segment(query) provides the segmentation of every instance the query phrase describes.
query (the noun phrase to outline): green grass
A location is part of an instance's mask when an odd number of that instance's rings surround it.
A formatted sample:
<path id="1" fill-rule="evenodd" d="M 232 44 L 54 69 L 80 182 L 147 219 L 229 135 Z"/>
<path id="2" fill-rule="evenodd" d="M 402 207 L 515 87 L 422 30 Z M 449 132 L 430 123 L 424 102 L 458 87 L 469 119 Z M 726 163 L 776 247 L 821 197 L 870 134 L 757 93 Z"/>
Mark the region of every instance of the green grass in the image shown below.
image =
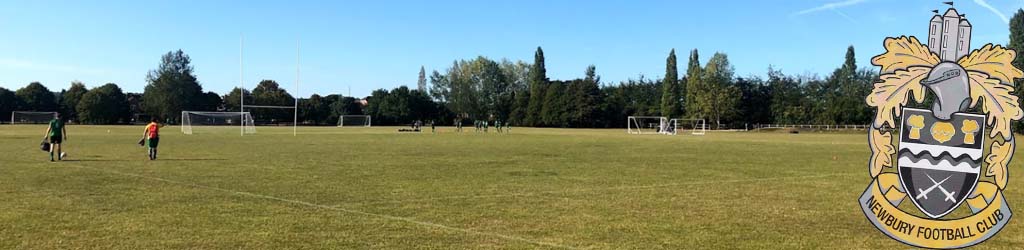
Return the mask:
<path id="1" fill-rule="evenodd" d="M 258 134 L 241 137 L 235 129 L 196 130 L 196 135 L 182 135 L 176 127 L 164 127 L 158 161 L 147 161 L 145 149 L 135 145 L 143 126 L 68 126 L 69 161 L 53 163 L 37 148 L 44 126 L 0 126 L 0 249 L 218 249 L 367 248 L 500 249 L 571 248 L 598 249 L 687 249 L 840 248 L 886 249 L 907 247 L 877 232 L 859 209 L 857 200 L 870 180 L 866 166 L 869 154 L 865 133 L 710 133 L 705 136 L 633 136 L 622 130 L 549 129 L 514 128 L 512 134 L 450 133 L 451 128 L 440 128 L 441 134 L 394 133 L 396 128 L 299 128 L 299 136 L 291 136 L 291 128 L 260 127 Z M 1024 223 L 1017 219 L 980 248 L 1016 248 L 1024 244 Z M 1012 208 L 1024 209 L 1024 191 L 1016 175 L 1023 163 L 1019 159 L 1010 166 L 1012 180 L 1006 194 Z"/>

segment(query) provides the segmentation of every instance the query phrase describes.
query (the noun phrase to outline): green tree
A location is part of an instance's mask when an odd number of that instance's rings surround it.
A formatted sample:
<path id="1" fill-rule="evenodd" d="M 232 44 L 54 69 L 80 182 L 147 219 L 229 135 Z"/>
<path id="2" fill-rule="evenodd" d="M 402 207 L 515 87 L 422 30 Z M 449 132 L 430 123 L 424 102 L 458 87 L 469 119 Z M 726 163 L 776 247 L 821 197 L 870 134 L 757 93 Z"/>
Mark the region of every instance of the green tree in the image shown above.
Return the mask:
<path id="1" fill-rule="evenodd" d="M 585 71 L 585 78 L 571 81 L 567 93 L 572 98 L 568 106 L 572 109 L 569 113 L 569 121 L 573 127 L 597 127 L 600 119 L 602 97 L 599 84 L 600 78 L 596 73 L 596 66 L 590 64 Z"/>
<path id="2" fill-rule="evenodd" d="M 23 105 L 21 99 L 13 92 L 7 89 L 0 87 L 0 115 L 5 115 L 3 116 L 11 115 L 13 111 L 18 111 L 21 106 Z"/>
<path id="3" fill-rule="evenodd" d="M 84 94 L 88 91 L 84 84 L 78 81 L 71 82 L 70 88 L 63 92 L 62 97 L 60 103 L 60 111 L 65 119 L 73 121 L 78 121 L 76 106 L 81 99 Z"/>
<path id="4" fill-rule="evenodd" d="M 715 53 L 708 61 L 703 74 L 702 78 L 706 81 L 704 91 L 698 93 L 698 99 L 697 108 L 701 110 L 716 124 L 716 128 L 721 129 L 724 121 L 739 113 L 738 108 L 740 96 L 739 90 L 733 84 L 734 69 L 729 62 L 726 54 L 722 53 Z"/>
<path id="5" fill-rule="evenodd" d="M 553 81 L 548 84 L 543 101 L 541 113 L 541 123 L 540 125 L 552 127 L 568 127 L 568 113 L 570 108 L 568 104 L 571 98 L 565 94 L 568 83 L 561 81 Z"/>
<path id="6" fill-rule="evenodd" d="M 104 85 L 90 90 L 83 95 L 76 106 L 79 116 L 80 122 L 87 124 L 119 124 L 128 122 L 131 116 L 128 103 L 126 96 L 118 86 L 112 83 L 109 83 Z"/>
<path id="7" fill-rule="evenodd" d="M 148 114 L 167 119 L 173 122 L 180 118 L 181 111 L 197 109 L 200 105 L 198 101 L 203 93 L 202 88 L 194 74 L 190 58 L 181 50 L 167 52 L 161 58 L 161 62 L 157 68 L 149 72 L 147 76 L 147 84 L 144 91 L 143 107 Z"/>
<path id="8" fill-rule="evenodd" d="M 250 105 L 254 105 L 254 100 L 252 95 L 249 90 L 244 90 L 244 100 L 242 100 L 242 96 L 243 90 L 235 86 L 228 94 L 224 95 L 222 99 L 225 107 L 224 111 L 239 111 L 241 105 L 246 104 Z"/>
<path id="9" fill-rule="evenodd" d="M 687 116 L 694 118 L 706 118 L 706 113 L 697 107 L 698 99 L 699 94 L 704 91 L 702 84 L 702 68 L 699 61 L 699 57 L 697 49 L 693 49 L 690 54 L 688 64 L 684 100 L 686 104 L 682 105 L 686 108 Z"/>
<path id="10" fill-rule="evenodd" d="M 314 93 L 310 98 L 299 100 L 299 120 L 305 124 L 317 125 L 326 124 L 334 125 L 327 121 L 327 118 L 330 112 L 329 108 L 323 97 Z"/>
<path id="11" fill-rule="evenodd" d="M 1011 49 L 1017 52 L 1018 54 L 1012 62 L 1013 66 L 1019 69 L 1024 69 L 1024 56 L 1019 55 L 1024 52 L 1024 9 L 1018 9 L 1010 20 L 1009 25 L 1009 41 L 1007 48 Z M 1015 87 L 1014 91 L 1014 95 L 1018 96 L 1022 96 L 1024 85 L 1024 79 L 1018 78 L 1013 83 Z M 1014 126 L 1015 131 L 1020 131 L 1024 130 L 1024 123 L 1017 121 Z"/>
<path id="12" fill-rule="evenodd" d="M 58 111 L 58 107 L 56 97 L 54 93 L 40 83 L 38 82 L 33 82 L 28 85 L 16 91 L 16 94 L 22 102 L 20 109 L 23 111 L 30 111 L 53 112 Z"/>
<path id="13" fill-rule="evenodd" d="M 536 51 L 533 65 L 529 72 L 530 78 L 529 86 L 530 87 L 529 101 L 525 119 L 528 126 L 536 126 L 540 124 L 543 119 L 541 119 L 541 113 L 546 102 L 547 96 L 544 91 L 547 91 L 548 80 L 546 74 L 544 54 L 542 48 L 538 47 Z"/>
<path id="14" fill-rule="evenodd" d="M 680 93 L 678 79 L 677 61 L 674 48 L 672 49 L 669 54 L 668 58 L 666 60 L 666 72 L 662 84 L 661 109 L 661 115 L 665 117 L 675 118 L 682 109 L 680 101 Z"/>
<path id="15" fill-rule="evenodd" d="M 285 106 L 289 107 L 294 106 L 295 99 L 285 90 L 281 88 L 277 82 L 273 80 L 263 80 L 252 90 L 253 101 L 252 105 L 267 106 Z M 288 109 L 273 109 L 257 108 L 251 110 L 254 119 L 258 120 L 267 121 L 274 123 L 294 120 L 292 110 Z"/>

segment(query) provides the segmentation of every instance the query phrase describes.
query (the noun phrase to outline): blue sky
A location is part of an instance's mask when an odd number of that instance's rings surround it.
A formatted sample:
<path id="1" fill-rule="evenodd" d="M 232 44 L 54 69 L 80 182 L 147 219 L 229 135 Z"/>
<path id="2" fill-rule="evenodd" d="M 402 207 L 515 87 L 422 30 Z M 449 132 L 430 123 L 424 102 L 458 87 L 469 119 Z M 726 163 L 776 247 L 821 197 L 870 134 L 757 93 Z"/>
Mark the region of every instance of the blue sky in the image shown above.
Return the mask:
<path id="1" fill-rule="evenodd" d="M 881 53 L 885 36 L 912 35 L 924 37 L 932 9 L 945 10 L 942 1 L 830 0 L 780 1 L 538 1 L 101 1 L 0 1 L 0 87 L 14 90 L 37 80 L 54 90 L 67 88 L 74 79 L 93 87 L 112 82 L 131 92 L 142 92 L 146 73 L 157 66 L 161 54 L 180 48 L 190 55 L 203 88 L 223 94 L 239 83 L 239 39 L 244 36 L 244 78 L 248 89 L 261 79 L 275 79 L 291 92 L 303 96 L 334 93 L 364 96 L 374 89 L 416 84 L 419 68 L 443 71 L 454 60 L 483 56 L 531 62 L 536 46 L 544 47 L 549 78 L 568 79 L 581 77 L 587 65 L 594 64 L 605 83 L 616 83 L 642 74 L 652 79 L 663 76 L 665 58 L 672 47 L 678 51 L 680 70 L 684 71 L 689 49 L 699 49 L 702 63 L 716 51 L 727 53 L 739 76 L 764 75 L 770 64 L 790 74 L 827 74 L 842 63 L 846 46 L 855 45 L 859 67 L 869 66 L 869 57 Z M 1005 19 L 1024 4 L 1024 0 L 961 0 L 955 5 L 974 25 L 972 48 L 986 43 L 1007 43 L 1008 32 Z M 301 45 L 301 84 L 295 92 L 297 40 Z"/>

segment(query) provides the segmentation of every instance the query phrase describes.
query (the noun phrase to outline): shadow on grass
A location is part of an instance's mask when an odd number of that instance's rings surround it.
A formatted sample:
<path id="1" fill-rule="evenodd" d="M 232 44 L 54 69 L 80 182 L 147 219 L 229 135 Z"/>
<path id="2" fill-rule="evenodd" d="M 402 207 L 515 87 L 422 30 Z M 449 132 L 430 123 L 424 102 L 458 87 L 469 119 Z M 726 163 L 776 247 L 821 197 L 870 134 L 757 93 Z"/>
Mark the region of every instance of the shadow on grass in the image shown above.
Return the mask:
<path id="1" fill-rule="evenodd" d="M 113 162 L 130 161 L 126 159 L 67 159 L 61 161 L 68 162 Z"/>
<path id="2" fill-rule="evenodd" d="M 212 158 L 172 158 L 166 159 L 162 158 L 158 158 L 158 159 L 154 161 L 225 161 L 228 159 Z"/>
<path id="3" fill-rule="evenodd" d="M 134 161 L 138 161 L 141 159 L 68 159 L 62 161 L 69 162 L 121 162 Z M 172 158 L 170 159 L 158 159 L 155 161 L 225 161 L 228 159 L 212 159 L 208 158 L 186 159 L 178 159 Z M 144 158 L 140 160 L 145 160 Z"/>

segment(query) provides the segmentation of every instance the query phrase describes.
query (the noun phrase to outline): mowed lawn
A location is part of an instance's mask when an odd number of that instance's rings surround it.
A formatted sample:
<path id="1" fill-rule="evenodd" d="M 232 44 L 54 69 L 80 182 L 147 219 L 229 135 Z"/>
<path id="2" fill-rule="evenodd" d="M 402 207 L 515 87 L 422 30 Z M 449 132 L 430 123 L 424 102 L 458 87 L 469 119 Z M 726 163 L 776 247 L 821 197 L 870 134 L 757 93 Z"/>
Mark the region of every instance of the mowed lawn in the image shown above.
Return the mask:
<path id="1" fill-rule="evenodd" d="M 4 125 L 0 127 L 0 249 L 342 249 L 697 249 L 832 248 L 877 249 L 908 248 L 873 229 L 856 202 L 870 180 L 867 167 L 869 152 L 864 134 L 710 132 L 705 136 L 627 135 L 623 129 L 598 130 L 513 128 L 512 134 L 452 133 L 452 128 L 439 128 L 440 133 L 396 133 L 397 128 L 300 127 L 295 137 L 290 127 L 258 127 L 258 134 L 240 136 L 237 128 L 197 128 L 195 135 L 183 135 L 177 126 L 163 128 L 159 160 L 147 161 L 145 149 L 136 145 L 143 126 L 68 126 L 68 161 L 53 163 L 37 148 L 45 126 Z M 1001 233 L 978 248 L 1018 248 L 1024 244 L 1024 222 L 1015 218 Z M 1012 163 L 1007 197 L 1013 209 L 1024 211 L 1021 159 Z"/>

